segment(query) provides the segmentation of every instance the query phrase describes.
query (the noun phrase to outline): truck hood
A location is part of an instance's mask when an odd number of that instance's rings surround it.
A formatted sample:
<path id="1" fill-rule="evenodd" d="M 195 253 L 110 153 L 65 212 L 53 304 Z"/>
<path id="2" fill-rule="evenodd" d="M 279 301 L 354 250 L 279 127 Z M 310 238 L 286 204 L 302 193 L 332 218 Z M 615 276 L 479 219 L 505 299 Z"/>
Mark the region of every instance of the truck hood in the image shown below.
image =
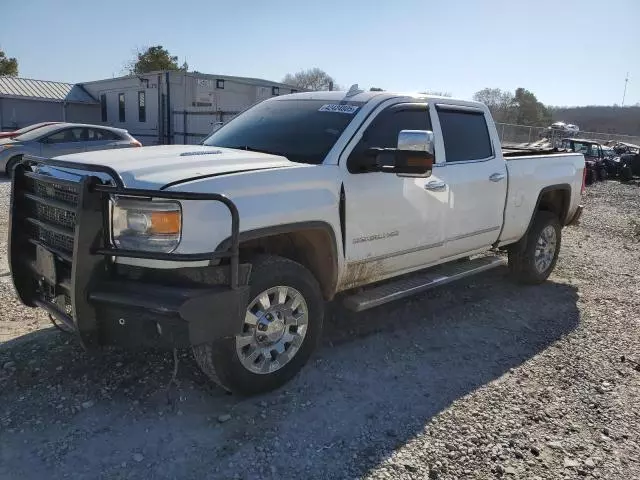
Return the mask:
<path id="1" fill-rule="evenodd" d="M 58 156 L 56 160 L 88 165 L 99 165 L 109 167 L 117 172 L 126 186 L 134 188 L 159 189 L 168 185 L 174 185 L 193 179 L 258 170 L 291 167 L 301 167 L 309 165 L 291 162 L 286 157 L 262 153 L 209 146 L 187 145 L 165 145 L 136 148 L 114 149 Z M 78 164 L 78 169 L 70 170 L 55 168 L 72 174 L 83 168 Z"/>

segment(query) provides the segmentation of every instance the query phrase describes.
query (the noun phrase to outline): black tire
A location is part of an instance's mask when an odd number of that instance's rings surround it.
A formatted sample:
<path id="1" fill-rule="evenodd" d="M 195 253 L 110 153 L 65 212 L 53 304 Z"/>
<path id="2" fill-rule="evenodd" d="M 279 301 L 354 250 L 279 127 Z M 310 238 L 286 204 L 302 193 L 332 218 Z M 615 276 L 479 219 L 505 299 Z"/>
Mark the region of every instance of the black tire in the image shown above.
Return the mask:
<path id="1" fill-rule="evenodd" d="M 621 180 L 626 181 L 631 181 L 633 178 L 633 174 L 631 166 L 626 164 L 620 167 L 620 176 Z"/>
<path id="2" fill-rule="evenodd" d="M 22 157 L 23 156 L 19 155 L 9 159 L 6 165 L 5 173 L 7 177 L 11 178 L 11 175 L 13 167 Z"/>
<path id="3" fill-rule="evenodd" d="M 606 181 L 608 177 L 608 173 L 606 168 L 605 167 L 601 167 L 599 176 L 601 181 Z"/>
<path id="4" fill-rule="evenodd" d="M 193 350 L 196 361 L 204 373 L 212 380 L 229 391 L 243 395 L 251 395 L 273 390 L 283 385 L 296 375 L 306 363 L 318 344 L 322 333 L 324 314 L 324 302 L 318 282 L 312 274 L 303 266 L 291 260 L 282 257 L 267 255 L 261 255 L 253 258 L 250 285 L 250 302 L 263 292 L 273 287 L 280 286 L 292 287 L 302 294 L 308 308 L 308 320 L 306 333 L 298 350 L 292 358 L 277 371 L 270 373 L 253 373 L 242 364 L 236 349 L 236 339 L 226 339 L 194 346 Z"/>
<path id="5" fill-rule="evenodd" d="M 595 181 L 594 176 L 594 170 L 590 168 L 587 168 L 587 171 L 585 179 L 585 184 L 588 185 L 592 185 L 594 182 Z"/>
<path id="6" fill-rule="evenodd" d="M 558 218 L 554 213 L 546 211 L 539 211 L 536 216 L 530 230 L 526 236 L 508 250 L 508 262 L 511 273 L 517 281 L 527 284 L 539 284 L 545 281 L 549 276 L 555 267 L 560 249 L 561 243 L 561 226 Z M 543 231 L 550 225 L 555 231 L 556 245 L 552 260 L 549 266 L 542 271 L 537 269 L 535 263 L 535 255 L 538 243 Z"/>

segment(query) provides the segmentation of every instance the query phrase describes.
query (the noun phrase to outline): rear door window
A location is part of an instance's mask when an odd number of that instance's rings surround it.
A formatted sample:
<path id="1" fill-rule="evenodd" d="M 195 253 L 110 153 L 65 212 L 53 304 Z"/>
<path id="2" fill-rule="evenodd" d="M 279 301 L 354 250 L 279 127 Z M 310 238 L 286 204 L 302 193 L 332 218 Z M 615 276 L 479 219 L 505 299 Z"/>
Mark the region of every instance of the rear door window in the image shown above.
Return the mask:
<path id="1" fill-rule="evenodd" d="M 493 156 L 492 145 L 484 113 L 480 111 L 458 109 L 443 107 L 437 107 L 438 115 L 442 131 L 445 153 L 447 163 L 467 161 L 482 160 Z"/>
<path id="2" fill-rule="evenodd" d="M 88 136 L 90 141 L 111 141 L 120 140 L 120 138 L 114 133 L 110 131 L 101 129 L 91 128 Z"/>

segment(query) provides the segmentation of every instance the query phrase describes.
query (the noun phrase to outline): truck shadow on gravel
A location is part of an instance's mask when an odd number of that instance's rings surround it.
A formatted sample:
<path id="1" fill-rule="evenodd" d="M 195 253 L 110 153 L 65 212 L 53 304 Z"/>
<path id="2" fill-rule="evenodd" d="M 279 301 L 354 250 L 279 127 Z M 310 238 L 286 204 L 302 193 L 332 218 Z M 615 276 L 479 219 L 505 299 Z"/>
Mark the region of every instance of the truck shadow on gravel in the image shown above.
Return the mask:
<path id="1" fill-rule="evenodd" d="M 3 452 L 0 458 L 0 476 L 26 478 L 100 476 L 108 478 L 313 478 L 339 478 L 362 475 L 421 433 L 430 419 L 462 397 L 508 372 L 547 348 L 579 326 L 576 288 L 552 281 L 537 287 L 514 286 L 499 269 L 464 282 L 360 314 L 349 313 L 332 303 L 329 309 L 323 345 L 302 374 L 281 390 L 252 399 L 229 396 L 206 381 L 187 352 L 180 352 L 177 381 L 172 384 L 173 360 L 171 353 L 111 351 L 88 355 L 72 340 L 50 328 L 0 345 L 0 385 L 0 435 Z"/>

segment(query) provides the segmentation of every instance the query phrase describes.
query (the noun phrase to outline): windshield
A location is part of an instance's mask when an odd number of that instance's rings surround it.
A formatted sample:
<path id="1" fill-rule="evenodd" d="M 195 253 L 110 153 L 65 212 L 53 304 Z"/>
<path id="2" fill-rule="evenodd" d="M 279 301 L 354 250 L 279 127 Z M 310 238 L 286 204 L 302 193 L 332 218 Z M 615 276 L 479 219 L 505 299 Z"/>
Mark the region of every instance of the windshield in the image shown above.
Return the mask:
<path id="1" fill-rule="evenodd" d="M 320 164 L 347 126 L 352 120 L 363 102 L 339 102 L 324 100 L 297 99 L 293 98 L 262 102 L 246 111 L 208 137 L 203 143 L 205 145 L 249 150 L 281 155 L 294 162 Z"/>
<path id="2" fill-rule="evenodd" d="M 596 144 L 585 142 L 574 141 L 573 144 L 572 150 L 577 153 L 581 153 L 587 156 L 591 156 L 596 157 L 598 156 L 598 145 Z"/>
<path id="3" fill-rule="evenodd" d="M 16 141 L 22 141 L 20 142 L 36 140 L 44 136 L 54 132 L 61 128 L 61 124 L 54 124 L 46 126 L 21 134 L 13 138 Z"/>

